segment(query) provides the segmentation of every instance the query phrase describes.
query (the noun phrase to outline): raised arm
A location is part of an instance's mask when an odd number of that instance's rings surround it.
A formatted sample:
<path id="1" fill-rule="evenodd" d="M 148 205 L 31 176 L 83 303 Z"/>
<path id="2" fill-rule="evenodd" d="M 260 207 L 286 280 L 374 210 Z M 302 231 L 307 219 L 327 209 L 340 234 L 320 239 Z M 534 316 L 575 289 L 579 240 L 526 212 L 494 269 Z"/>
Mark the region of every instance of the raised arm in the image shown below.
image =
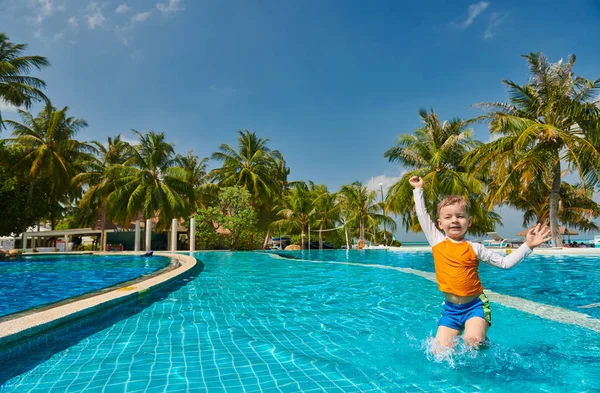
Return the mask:
<path id="1" fill-rule="evenodd" d="M 474 250 L 479 260 L 491 266 L 492 266 L 504 269 L 509 269 L 517 265 L 527 256 L 532 253 L 532 249 L 525 243 L 511 253 L 505 256 L 492 251 L 486 248 L 481 243 L 471 243 Z"/>
<path id="2" fill-rule="evenodd" d="M 489 265 L 505 269 L 509 269 L 519 264 L 524 258 L 530 254 L 535 247 L 551 239 L 550 228 L 545 225 L 538 224 L 538 225 L 530 229 L 527 234 L 525 243 L 516 250 L 506 256 L 501 255 L 491 251 L 478 243 L 473 243 L 472 246 L 477 255 L 479 260 Z"/>
<path id="3" fill-rule="evenodd" d="M 432 222 L 431 218 L 426 209 L 423 193 L 423 180 L 419 177 L 411 177 L 408 182 L 414 187 L 413 194 L 415 204 L 415 208 L 420 225 L 430 245 L 433 246 L 445 240 L 445 235 L 437 229 L 436 225 Z"/>

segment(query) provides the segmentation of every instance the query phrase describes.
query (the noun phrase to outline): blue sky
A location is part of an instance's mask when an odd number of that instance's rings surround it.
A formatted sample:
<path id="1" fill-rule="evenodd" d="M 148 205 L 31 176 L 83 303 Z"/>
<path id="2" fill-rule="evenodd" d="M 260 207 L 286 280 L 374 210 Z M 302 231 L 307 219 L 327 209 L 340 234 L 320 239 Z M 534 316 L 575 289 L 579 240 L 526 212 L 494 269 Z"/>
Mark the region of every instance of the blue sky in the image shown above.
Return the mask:
<path id="1" fill-rule="evenodd" d="M 390 184 L 404 169 L 383 159 L 383 152 L 393 146 L 397 137 L 420 127 L 417 109 L 434 107 L 442 119 L 477 116 L 480 112 L 470 106 L 481 101 L 506 101 L 503 78 L 525 83 L 528 72 L 522 54 L 541 51 L 554 61 L 574 53 L 578 56 L 577 73 L 590 79 L 600 76 L 600 55 L 595 37 L 600 36 L 600 3 L 594 0 L 550 1 L 533 0 L 479 1 L 387 1 L 289 0 L 267 1 L 120 0 L 93 1 L 71 0 L 0 0 L 0 26 L 13 42 L 29 43 L 28 53 L 45 55 L 53 65 L 39 73 L 48 85 L 46 92 L 56 107 L 69 106 L 71 115 L 86 119 L 90 126 L 79 135 L 82 140 L 103 140 L 118 133 L 133 140 L 130 129 L 164 131 L 180 153 L 192 150 L 201 157 L 208 157 L 221 143 L 236 144 L 236 130 L 249 129 L 270 140 L 270 148 L 281 150 L 291 169 L 291 178 L 327 184 L 331 191 L 353 181 Z M 521 215 L 503 208 L 504 227 L 497 230 L 508 238 L 520 230 Z M 475 129 L 478 140 L 489 140 L 485 126 Z M 14 118 L 16 113 L 0 103 L 4 117 Z M 421 235 L 405 235 L 399 230 L 401 240 L 422 239 Z"/>

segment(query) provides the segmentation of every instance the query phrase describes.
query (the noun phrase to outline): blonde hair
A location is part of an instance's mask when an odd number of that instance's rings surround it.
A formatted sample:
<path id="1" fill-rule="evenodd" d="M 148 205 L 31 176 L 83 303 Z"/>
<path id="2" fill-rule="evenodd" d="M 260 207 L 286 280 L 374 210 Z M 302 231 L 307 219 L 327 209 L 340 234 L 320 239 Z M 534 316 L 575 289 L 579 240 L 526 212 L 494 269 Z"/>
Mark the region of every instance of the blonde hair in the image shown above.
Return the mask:
<path id="1" fill-rule="evenodd" d="M 458 205 L 458 207 L 463 209 L 467 215 L 470 215 L 470 207 L 467 201 L 464 197 L 456 195 L 447 196 L 438 204 L 437 209 L 438 217 L 440 217 L 440 213 L 442 208 L 453 205 Z"/>

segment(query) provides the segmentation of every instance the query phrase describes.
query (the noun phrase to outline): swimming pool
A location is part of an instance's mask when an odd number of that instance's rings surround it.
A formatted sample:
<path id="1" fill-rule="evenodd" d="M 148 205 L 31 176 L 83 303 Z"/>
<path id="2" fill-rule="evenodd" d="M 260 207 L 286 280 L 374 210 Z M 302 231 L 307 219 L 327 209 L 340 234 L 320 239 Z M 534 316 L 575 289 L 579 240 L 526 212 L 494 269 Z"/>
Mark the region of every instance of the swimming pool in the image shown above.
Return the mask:
<path id="1" fill-rule="evenodd" d="M 150 274 L 168 265 L 171 259 L 164 257 L 142 258 L 134 256 L 118 255 L 41 255 L 39 256 L 24 256 L 17 261 L 5 262 L 0 263 L 0 317 L 32 308 L 38 307 L 101 289 L 142 276 Z"/>
<path id="2" fill-rule="evenodd" d="M 435 330 L 441 300 L 435 284 L 421 277 L 393 270 L 343 264 L 312 263 L 287 259 L 276 259 L 266 253 L 194 253 L 204 266 L 202 273 L 162 299 L 88 336 L 75 335 L 68 337 L 70 347 L 53 353 L 16 377 L 12 365 L 0 371 L 3 392 L 81 392 L 134 392 L 235 391 L 258 392 L 438 391 L 451 392 L 478 391 L 597 391 L 600 387 L 600 334 L 592 330 L 546 320 L 493 302 L 494 327 L 490 330 L 491 347 L 482 351 L 458 353 L 452 358 L 437 362 L 428 355 L 428 338 Z M 412 263 L 425 266 L 432 256 L 427 253 L 410 253 L 405 256 Z M 352 260 L 381 257 L 353 252 L 348 258 Z"/>
<path id="3" fill-rule="evenodd" d="M 526 258 L 522 263 L 512 269 L 507 270 L 495 268 L 482 263 L 480 267 L 480 275 L 484 288 L 501 293 L 524 298 L 537 302 L 562 307 L 573 311 L 584 312 L 592 317 L 600 319 L 600 307 L 585 308 L 589 305 L 600 304 L 600 255 L 546 255 L 534 253 Z M 377 264 L 416 269 L 434 273 L 433 261 L 430 251 L 410 252 L 400 252 L 376 250 L 366 250 L 359 252 L 349 252 L 345 250 L 280 251 L 276 254 L 302 259 Z"/>

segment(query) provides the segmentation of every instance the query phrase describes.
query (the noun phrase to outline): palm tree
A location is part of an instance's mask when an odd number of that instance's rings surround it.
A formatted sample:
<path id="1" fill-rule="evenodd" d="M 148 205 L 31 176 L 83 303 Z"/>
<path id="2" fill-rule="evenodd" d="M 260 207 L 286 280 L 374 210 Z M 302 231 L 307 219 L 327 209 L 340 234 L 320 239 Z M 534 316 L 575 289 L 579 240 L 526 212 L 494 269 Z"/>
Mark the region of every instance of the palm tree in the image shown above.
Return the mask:
<path id="1" fill-rule="evenodd" d="M 470 202 L 473 224 L 469 230 L 470 233 L 483 234 L 494 229 L 495 224 L 500 222 L 498 215 L 487 209 L 484 203 L 485 185 L 482 172 L 469 171 L 462 162 L 466 154 L 480 143 L 472 139 L 472 131 L 466 128 L 468 122 L 458 119 L 441 122 L 433 109 L 429 111 L 422 109 L 418 112 L 424 125 L 413 134 L 404 134 L 399 137 L 396 145 L 385 152 L 384 156 L 391 162 L 399 162 L 409 169 L 390 189 L 386 202 L 388 210 L 401 216 L 404 227 L 408 230 L 417 231 L 421 230 L 415 215 L 412 189 L 407 180 L 413 176 L 423 177 L 426 187 L 424 187 L 426 204 L 434 222 L 437 218 L 437 205 L 445 195 L 461 195 Z"/>
<path id="2" fill-rule="evenodd" d="M 315 185 L 311 181 L 311 190 L 313 199 L 314 215 L 315 223 L 319 229 L 319 249 L 323 249 L 323 230 L 330 229 L 334 227 L 337 222 L 339 222 L 340 210 L 340 206 L 336 203 L 338 197 L 336 193 L 329 193 L 326 185 Z"/>
<path id="3" fill-rule="evenodd" d="M 238 152 L 227 144 L 220 145 L 218 152 L 213 153 L 212 158 L 222 163 L 222 167 L 211 170 L 209 176 L 218 183 L 219 187 L 238 186 L 248 191 L 254 197 L 254 206 L 259 214 L 259 227 L 266 229 L 265 246 L 269 236 L 269 225 L 273 219 L 272 208 L 287 185 L 287 177 L 289 170 L 283 157 L 279 151 L 269 149 L 267 145 L 270 139 L 258 138 L 255 132 L 245 131 L 238 131 Z"/>
<path id="4" fill-rule="evenodd" d="M 218 199 L 218 188 L 213 184 L 208 182 L 207 165 L 207 158 L 203 158 L 201 159 L 191 151 L 189 151 L 186 156 L 177 155 L 175 162 L 186 171 L 186 181 L 191 184 L 194 190 L 195 200 L 195 205 L 190 203 L 190 206 L 194 208 L 201 208 L 206 209 L 210 204 Z"/>
<path id="5" fill-rule="evenodd" d="M 32 69 L 40 69 L 49 65 L 49 63 L 46 58 L 39 56 L 23 56 L 22 52 L 27 48 L 27 44 L 13 44 L 5 33 L 0 32 L 0 100 L 14 106 L 23 108 L 28 110 L 34 101 L 48 100 L 40 89 L 45 88 L 45 81 L 28 75 Z M 3 125 L 2 118 L 0 111 L 0 131 Z"/>
<path id="6" fill-rule="evenodd" d="M 207 159 L 205 158 L 201 159 L 191 151 L 189 151 L 186 156 L 178 155 L 175 159 L 176 163 L 181 167 L 185 169 L 186 173 L 187 181 L 195 188 L 199 187 L 206 182 L 207 170 Z"/>
<path id="7" fill-rule="evenodd" d="M 267 146 L 268 139 L 258 138 L 255 132 L 246 131 L 238 131 L 238 143 L 239 151 L 235 151 L 229 144 L 221 144 L 218 152 L 213 153 L 211 158 L 223 163 L 222 167 L 212 170 L 210 174 L 222 187 L 233 186 L 239 186 L 246 190 L 254 197 L 263 200 L 273 195 L 280 187 L 280 171 L 277 163 L 283 161 L 280 151 L 270 150 Z"/>
<path id="8" fill-rule="evenodd" d="M 144 135 L 134 129 L 133 131 L 140 139 L 140 144 L 135 146 L 130 156 L 125 163 L 111 166 L 108 171 L 108 176 L 114 179 L 116 189 L 108 196 L 107 202 L 114 212 L 114 216 L 127 223 L 141 215 L 145 218 L 159 218 L 156 227 L 159 231 L 168 227 L 172 219 L 187 216 L 190 210 L 190 204 L 195 203 L 193 188 L 188 179 L 188 175 L 184 168 L 175 166 L 175 153 L 172 144 L 165 142 L 165 133 L 156 133 L 151 131 Z"/>
<path id="9" fill-rule="evenodd" d="M 23 151 L 23 156 L 16 166 L 26 167 L 30 184 L 28 198 L 30 200 L 36 185 L 47 187 L 50 191 L 50 197 L 49 206 L 56 206 L 62 198 L 76 196 L 79 189 L 72 187 L 72 179 L 81 169 L 82 163 L 89 160 L 92 150 L 91 146 L 84 142 L 80 142 L 74 139 L 75 135 L 88 124 L 84 120 L 67 116 L 68 107 L 58 110 L 49 103 L 43 109 L 36 118 L 30 112 L 18 110 L 22 122 L 7 120 L 6 124 L 13 129 L 13 137 L 10 142 Z M 50 220 L 53 228 L 56 217 L 55 209 L 51 209 Z"/>
<path id="10" fill-rule="evenodd" d="M 489 112 L 478 119 L 490 121 L 490 133 L 497 139 L 478 148 L 469 158 L 477 171 L 487 167 L 491 169 L 493 194 L 489 196 L 489 204 L 501 204 L 522 187 L 534 181 L 536 175 L 550 169 L 548 183 L 550 187 L 549 217 L 554 247 L 562 247 L 562 239 L 559 233 L 559 206 L 562 171 L 562 163 L 566 164 L 567 172 L 574 172 L 580 179 L 584 187 L 592 187 L 598 184 L 600 172 L 598 164 L 600 160 L 600 112 L 597 95 L 600 84 L 600 78 L 593 81 L 574 75 L 575 56 L 571 55 L 566 62 L 551 63 L 540 53 L 532 53 L 525 56 L 529 64 L 530 80 L 526 85 L 520 85 L 508 80 L 503 81 L 508 88 L 510 103 L 499 102 L 478 104 Z"/>
<path id="11" fill-rule="evenodd" d="M 365 241 L 365 228 L 366 224 L 377 225 L 385 222 L 391 231 L 396 230 L 396 225 L 395 221 L 384 214 L 380 213 L 383 207 L 382 203 L 376 203 L 377 194 L 375 190 L 369 191 L 362 183 L 357 181 L 349 185 L 343 185 L 340 190 L 340 198 L 341 207 L 347 217 L 348 222 L 358 224 L 359 230 L 359 240 Z"/>
<path id="12" fill-rule="evenodd" d="M 98 217 L 100 218 L 100 230 L 104 233 L 108 212 L 108 197 L 116 188 L 115 179 L 110 174 L 111 168 L 116 165 L 123 165 L 132 154 L 132 147 L 126 142 L 122 140 L 120 134 L 114 138 L 108 137 L 106 145 L 96 141 L 91 142 L 97 154 L 85 163 L 85 170 L 75 176 L 72 182 L 80 186 L 87 185 L 87 189 L 79 203 L 79 210 L 88 213 L 82 219 L 86 221 L 79 224 L 94 226 Z M 103 240 L 100 244 L 104 245 Z"/>
<path id="13" fill-rule="evenodd" d="M 593 190 L 577 185 L 572 185 L 566 182 L 562 182 L 559 194 L 559 208 L 558 210 L 559 222 L 569 227 L 586 231 L 592 230 L 597 231 L 600 229 L 592 220 L 600 216 L 600 206 L 592 199 L 593 195 Z M 544 174 L 531 183 L 510 195 L 507 201 L 508 205 L 524 212 L 523 226 L 527 227 L 532 223 L 549 221 L 549 210 L 551 182 L 546 180 L 550 175 L 550 170 L 548 167 Z"/>
<path id="14" fill-rule="evenodd" d="M 312 204 L 312 196 L 306 184 L 302 183 L 297 183 L 283 196 L 281 205 L 277 207 L 277 215 L 282 218 L 272 223 L 275 226 L 284 226 L 293 229 L 299 229 L 301 233 L 301 248 L 304 249 L 305 230 L 311 221 L 314 211 Z"/>

